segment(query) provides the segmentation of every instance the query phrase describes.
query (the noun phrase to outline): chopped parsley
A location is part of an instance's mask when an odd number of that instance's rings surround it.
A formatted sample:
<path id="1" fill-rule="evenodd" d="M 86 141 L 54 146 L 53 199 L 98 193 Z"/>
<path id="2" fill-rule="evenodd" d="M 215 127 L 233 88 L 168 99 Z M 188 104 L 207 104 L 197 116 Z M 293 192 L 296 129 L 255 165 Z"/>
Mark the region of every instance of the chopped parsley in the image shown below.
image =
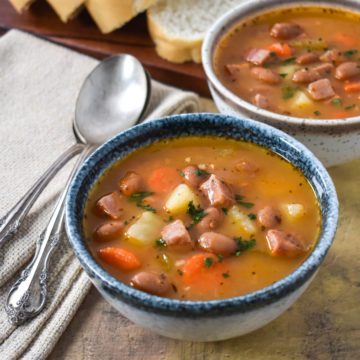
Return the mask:
<path id="1" fill-rule="evenodd" d="M 213 263 L 213 259 L 210 257 L 208 257 L 204 259 L 204 266 L 207 268 L 211 267 L 211 266 Z"/>
<path id="2" fill-rule="evenodd" d="M 314 113 L 314 115 L 319 116 L 321 115 L 321 112 L 319 110 L 315 110 Z"/>
<path id="3" fill-rule="evenodd" d="M 160 238 L 161 239 L 157 239 L 155 242 L 156 247 L 165 247 L 166 245 L 166 243 L 164 239 Z"/>
<path id="4" fill-rule="evenodd" d="M 207 214 L 200 206 L 196 207 L 195 206 L 193 203 L 193 201 L 190 201 L 188 205 L 187 214 L 189 214 L 192 220 L 192 225 L 199 223 Z"/>
<path id="5" fill-rule="evenodd" d="M 252 220 L 256 220 L 257 219 L 257 215 L 253 213 L 249 213 L 251 214 L 248 214 L 248 217 Z"/>
<path id="6" fill-rule="evenodd" d="M 226 208 L 221 208 L 221 209 L 226 216 L 228 212 L 228 209 Z"/>
<path id="7" fill-rule="evenodd" d="M 238 250 L 237 250 L 235 254 L 236 256 L 240 256 L 242 252 L 247 250 L 250 249 L 256 245 L 256 241 L 255 239 L 245 240 L 241 237 L 237 237 L 233 239 L 236 241 L 236 242 Z"/>
<path id="8" fill-rule="evenodd" d="M 331 102 L 331 104 L 338 108 L 342 106 L 342 102 L 341 99 L 337 98 L 335 100 L 334 98 Z"/>
<path id="9" fill-rule="evenodd" d="M 154 193 L 149 191 L 146 191 L 142 192 L 138 192 L 134 193 L 129 197 L 130 201 L 135 202 L 136 206 L 150 212 L 156 213 L 156 211 L 153 207 L 148 204 L 144 204 L 143 201 L 146 197 L 153 195 Z"/>
<path id="10" fill-rule="evenodd" d="M 347 111 L 354 109 L 353 108 L 357 105 L 354 104 L 347 106 L 343 109 Z"/>
<path id="11" fill-rule="evenodd" d="M 183 171 L 179 171 L 179 173 L 181 177 L 185 177 L 185 173 Z"/>
<path id="12" fill-rule="evenodd" d="M 203 170 L 198 168 L 195 170 L 195 174 L 200 177 L 201 176 L 210 175 L 209 172 L 208 172 L 205 170 Z"/>
<path id="13" fill-rule="evenodd" d="M 356 49 L 351 49 L 349 50 L 348 50 L 344 52 L 343 51 L 343 55 L 349 58 L 358 53 L 358 50 Z"/>
<path id="14" fill-rule="evenodd" d="M 222 256 L 224 255 L 219 254 L 217 255 L 218 261 L 218 262 L 222 262 L 224 257 Z"/>
<path id="15" fill-rule="evenodd" d="M 229 272 L 224 272 L 226 273 L 222 273 L 222 276 L 225 278 L 229 278 L 230 276 Z"/>
<path id="16" fill-rule="evenodd" d="M 283 87 L 282 88 L 282 98 L 285 100 L 292 98 L 298 89 L 297 87 L 289 86 L 291 85 L 287 85 Z"/>
<path id="17" fill-rule="evenodd" d="M 183 271 L 179 269 L 177 269 L 177 271 L 178 275 L 182 276 L 183 275 Z"/>
<path id="18" fill-rule="evenodd" d="M 283 65 L 287 65 L 292 64 L 294 63 L 296 59 L 295 57 L 290 57 L 292 58 L 285 59 L 282 63 Z"/>
<path id="19" fill-rule="evenodd" d="M 286 78 L 288 74 L 286 73 L 279 73 L 279 74 L 282 78 Z"/>
<path id="20" fill-rule="evenodd" d="M 250 208 L 254 206 L 254 203 L 248 202 L 243 201 L 244 198 L 245 197 L 239 194 L 236 194 L 235 197 L 236 202 L 241 206 L 245 207 L 246 208 Z"/>

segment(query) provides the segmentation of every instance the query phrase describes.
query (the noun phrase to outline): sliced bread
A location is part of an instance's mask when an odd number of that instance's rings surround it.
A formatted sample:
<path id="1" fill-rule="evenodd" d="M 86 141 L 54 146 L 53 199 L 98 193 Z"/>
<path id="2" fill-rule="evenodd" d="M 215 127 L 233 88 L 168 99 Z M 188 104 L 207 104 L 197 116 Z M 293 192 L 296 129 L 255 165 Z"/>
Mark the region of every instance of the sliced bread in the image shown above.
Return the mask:
<path id="1" fill-rule="evenodd" d="M 9 0 L 10 2 L 17 11 L 18 12 L 20 13 L 27 9 L 31 4 L 31 3 L 35 1 L 36 0 Z"/>
<path id="2" fill-rule="evenodd" d="M 201 62 L 201 47 L 204 36 L 207 30 L 215 20 L 229 10 L 245 0 L 162 0 L 147 11 L 148 28 L 152 38 L 156 45 L 156 50 L 159 56 L 173 62 L 180 63 L 191 60 L 197 62 Z"/>
<path id="3" fill-rule="evenodd" d="M 159 0 L 86 0 L 85 6 L 100 29 L 104 33 L 108 33 L 120 27 L 138 14 L 144 11 L 157 2 Z"/>
<path id="4" fill-rule="evenodd" d="M 47 0 L 47 1 L 52 7 L 58 15 L 62 21 L 66 23 L 68 20 L 75 16 L 85 2 L 85 0 Z"/>

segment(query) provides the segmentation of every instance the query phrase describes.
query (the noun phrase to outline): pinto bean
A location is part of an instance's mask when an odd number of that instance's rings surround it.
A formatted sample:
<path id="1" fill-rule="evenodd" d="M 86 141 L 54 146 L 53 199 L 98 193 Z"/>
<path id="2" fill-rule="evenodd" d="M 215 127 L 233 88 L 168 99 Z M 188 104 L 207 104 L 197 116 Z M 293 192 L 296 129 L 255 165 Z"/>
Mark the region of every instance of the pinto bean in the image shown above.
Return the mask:
<path id="1" fill-rule="evenodd" d="M 258 107 L 261 108 L 265 109 L 269 108 L 269 102 L 268 98 L 260 94 L 256 94 L 253 99 L 253 104 Z"/>
<path id="2" fill-rule="evenodd" d="M 102 242 L 104 241 L 108 241 L 113 240 L 122 235 L 124 228 L 124 223 L 121 221 L 112 221 L 101 225 L 95 230 L 94 235 L 95 239 Z"/>
<path id="3" fill-rule="evenodd" d="M 235 253 L 237 249 L 237 245 L 235 241 L 231 238 L 219 233 L 213 232 L 204 232 L 198 240 L 198 243 L 201 248 L 209 252 L 216 254 L 220 254 L 226 256 L 228 256 Z"/>
<path id="4" fill-rule="evenodd" d="M 217 175 L 212 174 L 209 179 L 200 186 L 200 190 L 207 196 L 209 200 L 211 205 L 227 207 L 232 205 L 234 202 L 234 195 L 232 189 L 223 181 L 216 176 Z"/>
<path id="5" fill-rule="evenodd" d="M 246 57 L 246 61 L 247 61 L 255 65 L 262 65 L 267 61 L 270 59 L 271 55 L 270 51 L 265 49 L 262 49 L 254 48 L 250 50 Z"/>
<path id="6" fill-rule="evenodd" d="M 359 75 L 360 73 L 360 67 L 359 63 L 355 62 L 346 62 L 337 66 L 335 72 L 335 77 L 340 80 L 347 80 L 354 76 Z"/>
<path id="7" fill-rule="evenodd" d="M 271 84 L 279 84 L 281 81 L 281 77 L 271 69 L 260 67 L 253 67 L 251 70 L 251 74 L 257 79 L 266 83 Z"/>
<path id="8" fill-rule="evenodd" d="M 202 233 L 213 230 L 214 229 L 219 225 L 223 218 L 223 216 L 222 212 L 218 209 L 214 207 L 210 207 L 205 210 L 206 216 L 194 227 L 196 228 L 198 232 Z"/>
<path id="9" fill-rule="evenodd" d="M 123 208 L 121 202 L 121 198 L 119 194 L 115 192 L 106 195 L 100 198 L 96 203 L 95 207 L 97 211 L 101 214 L 104 214 L 108 216 L 113 219 L 119 219 L 123 211 Z"/>
<path id="10" fill-rule="evenodd" d="M 135 287 L 135 288 L 154 295 L 163 295 L 167 293 L 171 290 L 171 285 L 166 275 L 162 273 L 163 274 L 157 274 L 150 272 L 142 271 L 144 272 L 140 272 L 133 276 L 130 282 L 131 286 Z"/>
<path id="11" fill-rule="evenodd" d="M 143 181 L 141 176 L 135 172 L 131 171 L 130 171 L 125 174 L 125 175 L 120 181 L 119 186 L 122 193 L 126 196 L 130 196 L 134 193 L 139 192 L 144 189 L 143 188 Z"/>
<path id="12" fill-rule="evenodd" d="M 308 91 L 311 97 L 315 100 L 323 100 L 331 97 L 335 95 L 335 93 L 333 89 L 329 80 L 327 79 L 321 79 L 316 81 L 309 84 L 308 87 Z"/>
<path id="13" fill-rule="evenodd" d="M 205 180 L 207 176 L 206 174 L 202 174 L 200 170 L 197 166 L 191 165 L 190 165 L 183 169 L 185 183 L 188 185 L 192 187 L 198 187 Z"/>
<path id="14" fill-rule="evenodd" d="M 331 63 L 325 63 L 316 66 L 312 68 L 312 70 L 317 72 L 322 76 L 320 77 L 324 77 L 330 74 L 334 67 Z"/>
<path id="15" fill-rule="evenodd" d="M 301 55 L 296 59 L 296 63 L 300 65 L 305 65 L 310 64 L 319 60 L 319 56 L 317 54 L 313 53 L 306 53 Z"/>
<path id="16" fill-rule="evenodd" d="M 292 39 L 298 36 L 302 33 L 303 33 L 303 29 L 297 24 L 293 23 L 277 23 L 272 26 L 272 27 L 270 31 L 270 35 L 275 38 L 278 39 L 283 40 L 287 40 Z"/>
<path id="17" fill-rule="evenodd" d="M 293 74 L 292 81 L 296 83 L 305 83 L 305 84 L 313 82 L 320 79 L 322 76 L 316 71 L 312 69 L 307 70 L 305 69 L 302 69 L 298 70 Z"/>
<path id="18" fill-rule="evenodd" d="M 279 256 L 296 257 L 304 254 L 307 250 L 305 246 L 297 237 L 290 233 L 287 233 L 280 230 L 272 229 L 267 232 L 266 237 L 267 242 L 271 255 L 275 256 Z"/>
<path id="19" fill-rule="evenodd" d="M 193 247 L 193 243 L 187 230 L 182 221 L 178 219 L 172 222 L 164 227 L 161 232 L 161 237 L 165 242 L 167 246 L 174 246 L 186 249 L 190 249 Z"/>
<path id="20" fill-rule="evenodd" d="M 281 223 L 281 215 L 278 209 L 275 208 L 270 206 L 266 206 L 258 212 L 258 219 L 260 223 L 260 224 L 268 228 L 272 228 Z"/>

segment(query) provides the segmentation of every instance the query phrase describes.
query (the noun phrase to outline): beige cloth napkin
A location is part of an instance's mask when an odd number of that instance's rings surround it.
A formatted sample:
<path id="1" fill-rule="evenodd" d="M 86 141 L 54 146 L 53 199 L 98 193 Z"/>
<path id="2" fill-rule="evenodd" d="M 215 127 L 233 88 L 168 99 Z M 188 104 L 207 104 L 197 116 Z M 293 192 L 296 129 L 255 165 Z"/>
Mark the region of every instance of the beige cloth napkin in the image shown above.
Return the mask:
<path id="1" fill-rule="evenodd" d="M 5 214 L 56 158 L 74 142 L 71 124 L 73 119 L 76 98 L 80 87 L 87 74 L 99 63 L 93 59 L 19 31 L 13 30 L 0 38 L 0 167 L 0 216 Z M 41 314 L 27 324 L 17 327 L 8 322 L 4 307 L 7 294 L 22 268 L 27 264 L 33 255 L 35 242 L 46 224 L 56 199 L 64 185 L 72 164 L 68 164 L 49 185 L 34 206 L 17 235 L 10 240 L 0 251 L 0 359 L 43 359 L 48 355 L 68 324 L 90 288 L 90 282 L 71 251 L 65 235 L 51 262 L 51 270 L 49 278 L 49 289 L 47 306 Z M 195 94 L 178 90 L 153 81 L 153 90 L 147 117 L 151 119 L 168 114 L 199 111 L 198 98 Z"/>

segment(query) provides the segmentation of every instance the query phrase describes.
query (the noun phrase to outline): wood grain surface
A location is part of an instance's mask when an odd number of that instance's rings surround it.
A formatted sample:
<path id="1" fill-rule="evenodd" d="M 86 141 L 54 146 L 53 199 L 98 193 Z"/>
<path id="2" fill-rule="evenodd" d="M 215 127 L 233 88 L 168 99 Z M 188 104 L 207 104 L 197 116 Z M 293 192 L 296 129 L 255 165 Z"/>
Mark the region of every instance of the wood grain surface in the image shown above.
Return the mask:
<path id="1" fill-rule="evenodd" d="M 214 343 L 200 343 L 184 342 L 165 338 L 138 327 L 126 319 L 102 299 L 98 292 L 93 288 L 58 343 L 49 359 L 90 360 L 110 360 L 114 359 L 129 360 L 230 360 L 234 359 L 257 360 L 354 360 L 360 359 L 360 241 L 359 237 L 360 219 L 360 159 L 353 162 L 330 169 L 330 173 L 334 180 L 339 196 L 341 207 L 340 224 L 334 244 L 318 274 L 309 288 L 295 304 L 280 317 L 260 330 L 239 338 Z M 205 101 L 203 110 L 214 111 L 214 105 L 209 101 Z"/>
<path id="2" fill-rule="evenodd" d="M 173 64 L 161 58 L 156 54 L 154 45 L 148 33 L 145 14 L 139 15 L 122 28 L 106 35 L 102 34 L 98 29 L 88 13 L 84 10 L 74 19 L 65 24 L 61 22 L 55 13 L 50 7 L 45 0 L 38 0 L 31 6 L 29 10 L 20 15 L 15 11 L 7 0 L 0 0 L 0 32 L 14 28 L 33 33 L 57 43 L 73 48 L 81 52 L 92 56 L 101 59 L 116 53 L 128 53 L 137 57 L 145 66 L 153 78 L 168 84 L 194 91 L 205 96 L 210 96 L 202 66 L 191 62 L 183 64 Z"/>

